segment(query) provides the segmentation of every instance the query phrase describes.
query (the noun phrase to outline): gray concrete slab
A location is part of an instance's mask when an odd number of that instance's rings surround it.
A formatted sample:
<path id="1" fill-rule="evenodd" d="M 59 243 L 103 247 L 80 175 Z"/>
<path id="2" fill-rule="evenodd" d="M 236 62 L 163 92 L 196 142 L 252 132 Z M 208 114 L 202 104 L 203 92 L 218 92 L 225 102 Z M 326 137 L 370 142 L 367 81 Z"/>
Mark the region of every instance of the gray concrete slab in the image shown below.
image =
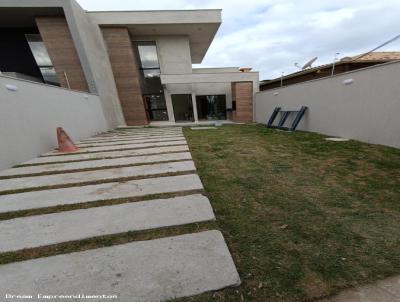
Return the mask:
<path id="1" fill-rule="evenodd" d="M 96 147 L 80 148 L 80 150 L 76 152 L 72 153 L 69 155 L 94 152 L 113 151 L 133 149 L 140 149 L 152 147 L 168 146 L 185 145 L 187 144 L 186 140 L 182 140 L 180 141 L 174 141 L 147 143 L 140 143 L 136 144 L 134 143 L 126 145 L 110 146 Z M 56 151 L 52 151 L 41 156 L 55 156 L 66 155 L 63 153 L 59 153 Z"/>
<path id="2" fill-rule="evenodd" d="M 89 146 L 108 146 L 121 145 L 125 145 L 135 143 L 135 144 L 144 143 L 158 142 L 169 141 L 185 140 L 185 137 L 181 135 L 182 136 L 176 136 L 170 137 L 164 138 L 166 137 L 158 138 L 148 138 L 137 140 L 119 141 L 115 141 L 95 142 L 85 142 L 75 144 L 80 148 L 85 148 Z"/>
<path id="3" fill-rule="evenodd" d="M 194 130 L 214 130 L 218 128 L 214 127 L 192 127 L 189 129 Z"/>
<path id="4" fill-rule="evenodd" d="M 153 133 L 149 132 L 137 133 L 119 133 L 107 134 L 96 136 L 87 139 L 108 139 L 113 138 L 117 139 L 117 138 L 121 139 L 130 138 L 151 137 L 155 137 L 173 135 L 182 135 L 183 131 L 176 131 L 172 132 L 159 132 Z"/>
<path id="5" fill-rule="evenodd" d="M 393 276 L 395 277 L 390 277 L 386 279 L 379 281 L 375 284 L 376 286 L 389 292 L 393 295 L 400 299 L 400 276 Z"/>
<path id="6" fill-rule="evenodd" d="M 129 167 L 125 167 L 91 171 L 67 173 L 61 174 L 26 177 L 6 179 L 0 180 L 0 194 L 9 191 L 13 190 L 33 189 L 41 187 L 64 185 L 70 185 L 89 182 L 118 179 L 118 178 L 137 177 L 144 177 L 157 174 L 180 172 L 194 171 L 195 167 L 193 161 L 184 161 L 180 162 L 175 162 L 146 165 Z"/>
<path id="7" fill-rule="evenodd" d="M 184 134 L 180 133 L 176 133 L 178 134 L 171 134 L 143 135 L 138 135 L 130 137 L 121 137 L 123 138 L 115 137 L 109 137 L 101 138 L 103 137 L 96 138 L 90 137 L 92 138 L 84 139 L 77 143 L 95 142 L 114 141 L 118 141 L 137 140 L 151 138 L 165 138 L 170 137 L 181 136 Z"/>
<path id="8" fill-rule="evenodd" d="M 134 135 L 147 134 L 145 135 L 152 134 L 157 134 L 176 133 L 182 133 L 182 129 L 178 129 L 176 130 L 153 130 L 133 131 L 117 131 L 109 132 L 98 135 L 99 136 L 119 136 L 130 135 Z"/>
<path id="9" fill-rule="evenodd" d="M 190 152 L 183 152 L 179 153 L 171 153 L 159 155 L 144 155 L 140 156 L 109 159 L 102 159 L 68 163 L 56 163 L 44 165 L 20 167 L 0 171 L 0 177 L 5 177 L 18 176 L 34 174 L 47 173 L 64 172 L 83 169 L 99 169 L 109 167 L 125 166 L 159 162 L 186 160 L 192 159 Z"/>
<path id="10" fill-rule="evenodd" d="M 171 146 L 151 148 L 138 149 L 118 151 L 101 152 L 93 153 L 74 154 L 66 155 L 55 156 L 45 157 L 39 157 L 29 161 L 23 163 L 24 165 L 41 164 L 61 162 L 66 161 L 83 160 L 87 160 L 109 158 L 127 157 L 134 156 L 147 155 L 163 153 L 171 153 L 176 152 L 189 151 L 189 147 L 186 145 L 180 145 L 176 146 Z"/>
<path id="11" fill-rule="evenodd" d="M 202 190 L 203 186 L 197 174 L 160 177 L 120 182 L 107 183 L 57 189 L 27 192 L 14 194 L 0 195 L 0 213 L 41 208 L 105 200 L 129 198 L 138 198 L 153 194 L 182 192 L 194 190 Z"/>
<path id="12" fill-rule="evenodd" d="M 161 301 L 198 294 L 240 284 L 240 279 L 222 235 L 218 230 L 146 241 L 136 242 L 98 249 L 8 264 L 0 266 L 0 292 L 4 297 L 5 293 L 19 293 L 30 294 L 35 296 L 39 293 L 57 295 L 64 294 L 111 295 L 116 294 L 120 302 L 138 302 Z"/>
<path id="13" fill-rule="evenodd" d="M 331 137 L 327 138 L 323 138 L 328 141 L 339 142 L 346 142 L 350 140 L 346 138 L 336 137 Z"/>
<path id="14" fill-rule="evenodd" d="M 329 297 L 329 301 L 334 302 L 393 302 L 400 301 L 400 298 L 376 286 L 372 285 L 364 286 L 358 288 L 346 290 L 333 297 Z"/>
<path id="15" fill-rule="evenodd" d="M 203 195 L 198 194 L 166 199 L 160 199 L 114 205 L 83 209 L 44 215 L 32 216 L 0 221 L 0 252 L 16 251 L 26 248 L 32 248 L 71 241 L 106 235 L 122 233 L 130 231 L 137 231 L 206 221 L 215 219 L 209 200 Z"/>

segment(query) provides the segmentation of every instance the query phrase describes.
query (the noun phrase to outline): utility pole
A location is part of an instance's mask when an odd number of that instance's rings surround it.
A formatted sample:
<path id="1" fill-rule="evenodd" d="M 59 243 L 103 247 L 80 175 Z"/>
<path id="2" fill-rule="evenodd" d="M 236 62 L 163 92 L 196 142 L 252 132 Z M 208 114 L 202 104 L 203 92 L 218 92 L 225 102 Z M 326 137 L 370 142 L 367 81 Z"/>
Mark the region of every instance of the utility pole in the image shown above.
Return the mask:
<path id="1" fill-rule="evenodd" d="M 334 57 L 332 67 L 332 71 L 331 76 L 335 75 L 334 74 L 335 66 L 335 64 L 338 59 L 338 55 L 341 53 L 336 53 Z"/>

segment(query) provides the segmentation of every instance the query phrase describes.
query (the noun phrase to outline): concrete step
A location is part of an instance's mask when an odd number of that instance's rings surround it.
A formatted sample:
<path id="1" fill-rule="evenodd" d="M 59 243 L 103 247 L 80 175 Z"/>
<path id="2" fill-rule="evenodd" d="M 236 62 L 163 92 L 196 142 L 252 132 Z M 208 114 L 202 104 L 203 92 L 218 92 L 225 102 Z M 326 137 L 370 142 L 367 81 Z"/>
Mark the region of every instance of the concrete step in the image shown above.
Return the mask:
<path id="1" fill-rule="evenodd" d="M 33 209 L 97 201 L 104 200 L 131 198 L 138 198 L 155 194 L 183 192 L 193 190 L 202 190 L 203 187 L 199 177 L 195 174 L 161 177 L 128 181 L 122 182 L 117 182 L 66 188 L 20 193 L 14 194 L 0 195 L 0 213 Z"/>
<path id="2" fill-rule="evenodd" d="M 159 174 L 182 172 L 195 171 L 195 167 L 193 161 L 184 161 L 180 162 L 176 162 L 155 164 L 129 167 L 114 168 L 102 170 L 69 173 L 49 175 L 25 177 L 6 179 L 0 180 L 0 194 L 8 191 L 12 191 L 37 188 L 50 186 L 69 185 L 91 182 L 109 180 L 132 177 L 143 177 Z"/>
<path id="3" fill-rule="evenodd" d="M 204 126 L 200 127 L 192 127 L 189 129 L 194 130 L 214 130 L 218 128 L 214 127 L 207 127 Z"/>
<path id="4" fill-rule="evenodd" d="M 0 221 L 0 252 L 7 252 L 20 250 L 26 248 L 34 248 L 42 246 L 106 235 L 122 233 L 130 231 L 136 231 L 187 224 L 211 220 L 215 219 L 209 200 L 204 196 L 197 194 L 186 196 L 129 203 L 76 210 L 44 215 L 32 216 Z"/>
<path id="5" fill-rule="evenodd" d="M 99 152 L 94 153 L 74 154 L 56 156 L 46 157 L 39 157 L 29 161 L 23 163 L 23 165 L 41 164 L 54 163 L 66 161 L 83 160 L 87 160 L 109 158 L 126 157 L 135 156 L 156 154 L 163 153 L 171 153 L 176 152 L 189 151 L 188 145 L 179 145 L 177 146 L 170 146 L 153 148 L 149 148 L 128 150 L 119 151 Z"/>
<path id="6" fill-rule="evenodd" d="M 183 152 L 181 153 L 171 153 L 159 155 L 154 155 L 129 157 L 110 159 L 102 159 L 69 163 L 49 164 L 45 165 L 21 167 L 4 170 L 0 172 L 0 177 L 22 176 L 23 175 L 36 174 L 53 172 L 64 172 L 83 169 L 99 169 L 109 167 L 124 166 L 158 162 L 163 162 L 183 160 L 187 160 L 192 159 L 190 152 Z"/>
<path id="7" fill-rule="evenodd" d="M 111 136 L 124 136 L 141 135 L 164 134 L 172 134 L 181 133 L 184 131 L 180 130 L 170 130 L 166 131 L 117 131 L 105 133 L 96 136 L 94 137 L 98 137 L 102 136 L 104 137 Z"/>
<path id="8" fill-rule="evenodd" d="M 170 131 L 166 132 L 129 132 L 123 133 L 119 132 L 111 133 L 107 133 L 99 135 L 89 138 L 87 139 L 94 139 L 103 137 L 106 138 L 110 138 L 115 137 L 115 138 L 134 137 L 132 138 L 137 137 L 146 136 L 146 137 L 150 136 L 154 136 L 173 135 L 182 135 L 184 131 Z"/>
<path id="9" fill-rule="evenodd" d="M 140 149 L 152 147 L 169 146 L 185 145 L 187 144 L 186 140 L 182 140 L 180 141 L 174 141 L 146 143 L 139 143 L 135 144 L 135 143 L 124 145 L 111 146 L 93 147 L 82 148 L 78 151 L 70 154 L 78 154 L 94 152 L 113 151 L 123 150 L 136 149 Z M 52 151 L 41 156 L 62 156 L 66 154 L 64 153 L 59 153 L 56 151 Z"/>
<path id="10" fill-rule="evenodd" d="M 137 140 L 152 138 L 156 139 L 159 138 L 165 138 L 178 136 L 182 136 L 181 132 L 176 134 L 171 134 L 143 135 L 137 135 L 129 137 L 121 137 L 123 138 L 115 137 L 110 137 L 100 138 L 102 137 L 96 138 L 90 138 L 80 141 L 81 143 L 85 142 L 95 142 L 114 141 L 118 141 Z"/>
<path id="11" fill-rule="evenodd" d="M 38 293 L 53 295 L 67 294 L 108 295 L 116 295 L 121 302 L 165 301 L 170 299 L 194 295 L 240 284 L 240 279 L 222 235 L 219 231 L 208 231 L 199 233 L 131 243 L 74 253 L 8 264 L 0 266 L 0 293 L 28 294 L 36 297 Z"/>
<path id="12" fill-rule="evenodd" d="M 155 142 L 172 141 L 183 140 L 186 138 L 183 136 L 172 136 L 174 137 L 160 138 L 148 138 L 137 140 L 119 141 L 115 141 L 95 142 L 87 142 L 79 143 L 75 144 L 80 148 L 84 148 L 88 146 L 106 146 L 123 145 L 135 143 L 135 144 L 140 143 L 150 143 Z"/>

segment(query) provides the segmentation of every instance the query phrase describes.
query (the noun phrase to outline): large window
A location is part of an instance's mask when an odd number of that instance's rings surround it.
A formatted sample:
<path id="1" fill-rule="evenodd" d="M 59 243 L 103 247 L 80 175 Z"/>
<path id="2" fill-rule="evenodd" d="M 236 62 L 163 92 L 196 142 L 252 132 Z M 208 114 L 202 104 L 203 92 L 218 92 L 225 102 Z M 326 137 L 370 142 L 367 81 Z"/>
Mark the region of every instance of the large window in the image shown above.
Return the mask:
<path id="1" fill-rule="evenodd" d="M 141 86 L 148 116 L 151 121 L 161 121 L 168 120 L 168 115 L 160 77 L 161 72 L 157 52 L 157 48 L 155 42 L 137 42 L 137 46 L 140 65 L 141 77 Z"/>
<path id="2" fill-rule="evenodd" d="M 226 120 L 226 99 L 225 95 L 203 95 L 201 96 L 196 96 L 197 109 L 198 115 L 199 120 Z"/>
<path id="3" fill-rule="evenodd" d="M 57 77 L 55 69 L 51 61 L 50 57 L 42 40 L 40 34 L 26 34 L 26 38 L 33 55 L 37 64 L 39 68 L 45 83 L 59 86 L 59 81 Z"/>
<path id="4" fill-rule="evenodd" d="M 192 102 L 192 95 L 190 94 L 172 94 L 171 97 L 173 106 L 175 121 L 177 122 L 181 122 L 194 121 L 193 107 Z"/>

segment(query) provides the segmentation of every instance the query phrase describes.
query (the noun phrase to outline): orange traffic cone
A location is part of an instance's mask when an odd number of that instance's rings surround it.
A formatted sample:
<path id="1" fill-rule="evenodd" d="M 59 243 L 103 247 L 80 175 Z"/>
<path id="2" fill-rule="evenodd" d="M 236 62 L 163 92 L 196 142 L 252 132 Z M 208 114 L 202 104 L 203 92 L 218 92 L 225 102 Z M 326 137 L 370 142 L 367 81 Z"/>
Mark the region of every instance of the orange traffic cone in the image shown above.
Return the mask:
<path id="1" fill-rule="evenodd" d="M 66 153 L 75 152 L 79 150 L 80 149 L 76 147 L 68 135 L 62 128 L 63 127 L 58 127 L 57 130 L 58 149 L 59 152 Z"/>

